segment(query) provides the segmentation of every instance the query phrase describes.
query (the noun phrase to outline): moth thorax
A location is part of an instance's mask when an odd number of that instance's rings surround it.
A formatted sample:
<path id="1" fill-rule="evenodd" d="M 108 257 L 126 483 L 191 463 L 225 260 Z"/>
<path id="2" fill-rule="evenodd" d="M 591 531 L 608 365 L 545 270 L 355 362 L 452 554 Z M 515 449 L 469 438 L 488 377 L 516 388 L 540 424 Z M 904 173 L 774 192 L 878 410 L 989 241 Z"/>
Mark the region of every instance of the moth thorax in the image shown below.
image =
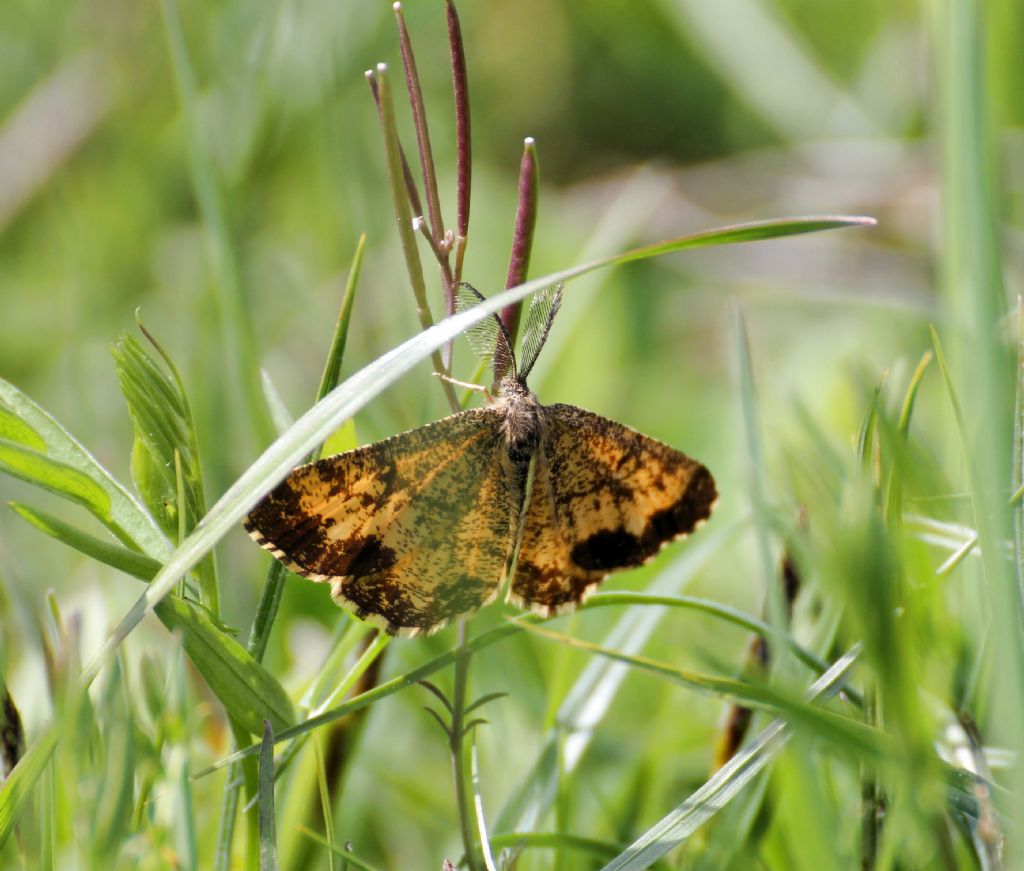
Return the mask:
<path id="1" fill-rule="evenodd" d="M 499 404 L 503 407 L 504 415 L 503 431 L 511 452 L 520 453 L 527 455 L 532 454 L 539 442 L 541 422 L 540 413 L 540 404 L 524 383 L 512 376 L 507 376 L 501 380 Z"/>

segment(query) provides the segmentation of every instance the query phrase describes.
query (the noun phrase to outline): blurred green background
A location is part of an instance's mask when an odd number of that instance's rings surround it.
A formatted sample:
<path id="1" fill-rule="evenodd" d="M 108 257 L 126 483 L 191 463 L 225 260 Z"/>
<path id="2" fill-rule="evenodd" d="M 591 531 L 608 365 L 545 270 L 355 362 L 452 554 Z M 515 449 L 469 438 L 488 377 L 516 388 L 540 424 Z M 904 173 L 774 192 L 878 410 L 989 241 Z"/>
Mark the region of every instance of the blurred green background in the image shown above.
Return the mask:
<path id="1" fill-rule="evenodd" d="M 865 214 L 880 226 L 678 254 L 574 281 L 531 384 L 543 402 L 569 402 L 629 424 L 701 459 L 715 474 L 722 497 L 714 520 L 691 544 L 749 513 L 751 470 L 742 432 L 730 305 L 741 304 L 749 331 L 771 497 L 782 514 L 795 514 L 802 480 L 815 474 L 807 420 L 840 452 L 851 449 L 870 389 L 886 370 L 899 391 L 929 343 L 927 328 L 949 312 L 938 283 L 942 237 L 937 56 L 932 5 L 874 0 L 600 0 L 461 0 L 473 116 L 473 206 L 465 278 L 488 295 L 504 286 L 523 137 L 535 136 L 542 170 L 533 276 L 655 240 L 733 222 L 808 214 Z M 55 415 L 122 481 L 130 481 L 131 428 L 107 348 L 140 315 L 182 371 L 196 417 L 211 503 L 265 448 L 241 403 L 190 168 L 187 140 L 160 4 L 110 1 L 8 0 L 0 5 L 0 372 Z M 382 60 L 400 70 L 393 16 L 389 2 L 254 0 L 210 3 L 182 0 L 179 10 L 196 79 L 200 132 L 212 153 L 261 366 L 292 416 L 312 403 L 357 239 L 366 232 L 367 248 L 343 370 L 349 375 L 418 329 L 393 219 L 377 118 L 362 72 Z M 631 676 L 582 764 L 567 812 L 573 831 L 627 841 L 704 779 L 723 703 Z M 445 744 L 420 707 L 426 694 L 412 689 L 373 707 L 338 805 L 337 835 L 384 868 L 434 867 L 460 852 Z M 51 543 L 7 511 L 0 513 L 0 661 L 30 733 L 51 714 L 41 682 L 40 618 L 47 589 L 79 620 L 86 657 L 141 591 L 140 584 Z M 559 697 L 588 658 L 539 639 L 522 639 L 476 657 L 473 680 L 480 693 L 507 689 L 479 736 L 486 802 L 497 810 L 532 761 Z M 989 5 L 991 120 L 1000 142 L 1007 274 L 1019 277 L 1024 99 L 1017 59 L 1024 48 L 1024 9 L 1010 0 Z M 405 0 L 425 92 L 446 220 L 454 221 L 453 127 L 443 3 Z M 267 662 L 288 688 L 299 691 L 315 670 L 340 615 L 321 587 L 290 577 Z M 728 668 L 741 660 L 747 637 L 685 612 L 667 619 L 650 650 L 681 667 Z M 369 406 L 355 421 L 359 442 L 375 440 L 446 414 L 442 393 L 424 364 Z M 758 614 L 765 599 L 754 536 L 746 534 L 716 552 L 688 590 Z M 224 621 L 246 634 L 268 562 L 239 529 L 219 549 Z M 942 383 L 925 380 L 914 426 L 937 437 L 923 452 L 936 467 L 950 458 Z M 228 738 L 214 704 L 196 713 L 196 768 L 228 752 Z M 432 639 L 391 645 L 383 673 L 398 673 L 452 645 L 450 628 Z M 153 620 L 128 641 L 129 658 L 170 647 L 168 634 Z M 212 840 L 221 784 L 197 785 L 202 840 Z M 608 609 L 561 622 L 565 630 L 600 639 L 616 617 Z M 652 567 L 612 579 L 605 588 L 640 589 L 689 542 Z M 0 496 L 45 505 L 39 494 L 2 477 Z M 456 345 L 456 376 L 469 377 L 475 364 L 465 342 Z M 501 619 L 500 606 L 474 620 L 474 634 Z M 442 310 L 436 273 L 428 267 L 435 317 Z M 80 524 L 87 522 L 55 500 L 45 507 Z M 405 102 L 401 102 L 406 149 L 413 150 Z"/>

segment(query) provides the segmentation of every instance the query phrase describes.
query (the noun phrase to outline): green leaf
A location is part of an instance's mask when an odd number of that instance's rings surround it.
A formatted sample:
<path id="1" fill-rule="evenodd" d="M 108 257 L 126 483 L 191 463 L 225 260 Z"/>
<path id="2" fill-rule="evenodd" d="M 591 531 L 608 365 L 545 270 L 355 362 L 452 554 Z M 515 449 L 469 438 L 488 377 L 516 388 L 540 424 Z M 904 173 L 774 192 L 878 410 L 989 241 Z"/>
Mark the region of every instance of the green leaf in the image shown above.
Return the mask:
<path id="1" fill-rule="evenodd" d="M 186 515 L 185 528 L 189 532 L 204 510 L 195 436 L 186 396 L 173 373 L 169 375 L 134 337 L 123 333 L 110 349 L 121 389 L 127 403 L 135 434 L 132 469 L 137 487 L 151 513 L 160 521 L 165 533 L 175 540 L 178 535 L 178 483 L 176 465 L 180 462 L 183 475 Z"/>
<path id="2" fill-rule="evenodd" d="M 0 405 L 0 438 L 43 453 L 46 453 L 46 443 L 36 431 L 12 412 Z"/>
<path id="3" fill-rule="evenodd" d="M 107 491 L 87 475 L 76 469 L 39 452 L 5 440 L 0 440 L 0 470 L 61 496 L 84 507 L 123 541 L 131 541 L 130 536 L 115 523 L 111 513 L 111 503 Z"/>
<path id="4" fill-rule="evenodd" d="M 98 484 L 106 493 L 109 500 L 109 514 L 116 527 L 124 532 L 137 547 L 155 559 L 163 560 L 172 552 L 169 543 L 155 522 L 136 500 L 55 419 L 10 383 L 0 378 L 0 401 L 19 419 L 44 440 L 48 458 L 81 472 Z"/>
<path id="5" fill-rule="evenodd" d="M 0 848 L 1 850 L 24 809 L 25 803 L 35 784 L 45 769 L 53 753 L 58 741 L 59 733 L 55 724 L 51 723 L 38 737 L 18 763 L 8 777 L 0 786 Z"/>
<path id="6" fill-rule="evenodd" d="M 273 728 L 268 720 L 264 725 L 263 739 L 260 746 L 258 780 L 258 817 L 260 864 L 261 871 L 278 871 L 275 815 L 274 788 L 275 782 L 273 752 L 274 743 L 273 736 Z"/>
<path id="7" fill-rule="evenodd" d="M 350 450 L 357 447 L 356 429 L 354 420 L 348 419 L 329 436 L 318 453 L 322 456 L 330 456 Z"/>
<path id="8" fill-rule="evenodd" d="M 162 359 L 158 361 L 132 336 L 124 334 L 111 347 L 120 385 L 132 420 L 135 436 L 132 467 L 137 487 L 151 513 L 173 541 L 190 533 L 206 510 L 197 438 L 185 389 L 171 358 L 140 323 L 141 329 Z M 219 590 L 213 558 L 201 562 L 197 576 L 201 602 L 215 614 L 219 613 Z"/>
<path id="9" fill-rule="evenodd" d="M 226 634 L 215 622 L 206 610 L 195 604 L 169 595 L 157 608 L 157 615 L 171 629 L 181 628 L 183 647 L 214 693 L 224 706 L 228 714 L 253 734 L 262 734 L 264 720 L 269 720 L 277 733 L 294 725 L 295 715 L 290 698 L 273 675 L 256 662 L 243 646 Z"/>
<path id="10" fill-rule="evenodd" d="M 133 441 L 131 460 L 131 474 L 137 490 L 142 498 L 150 513 L 157 521 L 164 532 L 174 541 L 178 538 L 179 521 L 178 500 L 176 482 L 173 467 L 169 469 L 155 458 L 151 450 L 144 441 L 136 436 Z"/>
<path id="11" fill-rule="evenodd" d="M 160 569 L 160 563 L 150 557 L 109 541 L 105 541 L 80 530 L 48 513 L 20 503 L 9 503 L 9 507 L 27 522 L 42 532 L 95 559 L 141 580 L 150 581 Z"/>

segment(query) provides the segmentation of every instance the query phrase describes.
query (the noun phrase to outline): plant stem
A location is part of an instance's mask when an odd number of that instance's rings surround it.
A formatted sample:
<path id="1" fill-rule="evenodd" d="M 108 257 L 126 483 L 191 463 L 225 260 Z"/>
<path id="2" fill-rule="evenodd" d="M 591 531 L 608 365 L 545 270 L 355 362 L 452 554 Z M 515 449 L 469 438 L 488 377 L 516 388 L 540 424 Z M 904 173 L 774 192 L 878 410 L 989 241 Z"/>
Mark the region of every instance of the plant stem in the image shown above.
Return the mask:
<path id="1" fill-rule="evenodd" d="M 471 132 L 468 87 L 468 79 L 462 34 L 457 12 L 452 0 L 446 0 L 446 13 L 449 36 L 455 110 L 457 191 L 454 283 L 461 281 L 463 260 L 468 236 L 471 182 Z"/>
<path id="2" fill-rule="evenodd" d="M 455 660 L 454 687 L 452 703 L 453 709 L 450 736 L 454 783 L 461 830 L 467 866 L 472 871 L 479 871 L 472 826 L 472 805 L 465 765 L 464 724 L 465 703 L 470 655 L 469 651 L 465 649 L 468 639 L 467 622 L 461 621 L 457 628 L 457 644 L 458 652 Z"/>
<path id="3" fill-rule="evenodd" d="M 427 299 L 422 267 L 416 245 L 409 202 L 403 194 L 404 183 L 401 166 L 401 153 L 388 72 L 386 64 L 378 64 L 375 71 L 367 74 L 367 81 L 375 80 L 377 102 L 391 187 L 393 207 L 406 266 L 417 305 L 417 313 L 421 326 L 425 330 L 434 324 Z M 451 384 L 442 377 L 441 382 L 452 411 L 460 410 L 458 399 Z M 431 355 L 435 373 L 444 376 L 449 374 L 439 351 L 434 351 Z"/>
<path id="4" fill-rule="evenodd" d="M 861 871 L 870 871 L 875 867 L 878 847 L 879 802 L 880 798 L 875 767 L 865 764 L 862 768 L 861 795 L 862 801 L 861 836 L 861 850 L 860 865 Z M 865 704 L 865 722 L 872 726 L 877 725 L 877 689 L 873 685 L 865 688 L 864 696 Z"/>

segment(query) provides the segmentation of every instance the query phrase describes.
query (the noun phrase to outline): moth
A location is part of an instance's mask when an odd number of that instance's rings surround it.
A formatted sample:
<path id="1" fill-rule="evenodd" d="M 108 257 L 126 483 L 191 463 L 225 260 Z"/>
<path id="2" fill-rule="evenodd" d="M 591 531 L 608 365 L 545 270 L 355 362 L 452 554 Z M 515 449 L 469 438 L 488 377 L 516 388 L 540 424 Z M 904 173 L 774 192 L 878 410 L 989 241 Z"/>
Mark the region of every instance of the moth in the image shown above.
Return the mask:
<path id="1" fill-rule="evenodd" d="M 536 294 L 526 315 L 519 367 L 506 329 L 497 315 L 486 319 L 466 333 L 475 351 L 493 359 L 496 393 L 483 407 L 462 411 L 422 427 L 294 469 L 244 520 L 249 535 L 295 573 L 330 585 L 334 601 L 390 634 L 408 637 L 435 632 L 453 619 L 491 603 L 503 589 L 507 601 L 547 617 L 574 610 L 610 573 L 645 563 L 670 541 L 691 532 L 707 519 L 717 498 L 715 481 L 706 467 L 677 450 L 621 424 L 568 404 L 542 405 L 526 385 L 561 302 L 560 286 Z M 459 290 L 460 308 L 483 298 L 467 284 Z"/>

